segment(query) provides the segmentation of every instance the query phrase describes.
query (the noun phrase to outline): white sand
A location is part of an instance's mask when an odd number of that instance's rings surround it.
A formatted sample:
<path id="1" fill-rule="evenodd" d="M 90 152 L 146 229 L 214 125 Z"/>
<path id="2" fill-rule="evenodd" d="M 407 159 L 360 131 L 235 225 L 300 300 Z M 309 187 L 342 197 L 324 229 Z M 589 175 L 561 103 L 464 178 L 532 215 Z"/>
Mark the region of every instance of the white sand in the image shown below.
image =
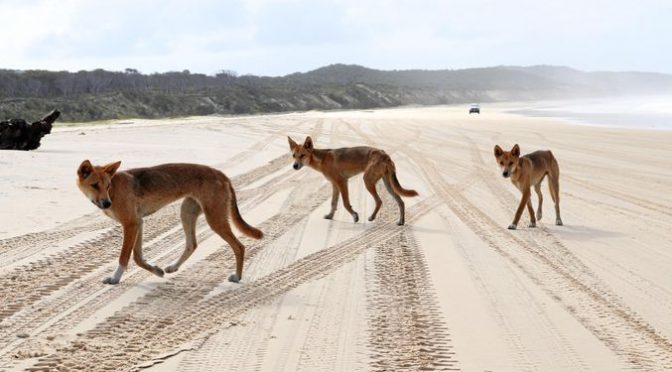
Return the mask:
<path id="1" fill-rule="evenodd" d="M 0 370 L 64 367 L 80 370 L 128 370 L 142 365 L 156 371 L 253 370 L 439 370 L 444 369 L 513 371 L 660 370 L 672 368 L 672 245 L 669 232 L 672 227 L 672 132 L 597 128 L 567 125 L 558 120 L 522 117 L 487 108 L 481 116 L 469 116 L 462 106 L 219 118 L 207 117 L 56 129 L 36 152 L 0 152 Z M 264 240 L 243 239 L 248 249 L 243 283 L 236 285 L 225 281 L 234 264 L 230 249 L 201 221 L 199 250 L 178 273 L 159 279 L 132 265 L 119 286 L 105 286 L 100 281 L 114 269 L 120 241 L 119 229 L 83 197 L 74 184 L 76 167 L 85 157 L 96 163 L 121 160 L 124 168 L 169 162 L 197 162 L 219 167 L 234 180 L 244 218 L 267 233 Z M 420 191 L 420 198 L 406 199 L 407 227 L 396 227 L 397 208 L 381 187 L 384 204 L 377 222 L 366 222 L 374 204 L 359 178 L 350 181 L 351 204 L 360 214 L 360 223 L 354 224 L 341 205 L 333 222 L 321 218 L 329 209 L 330 186 L 313 170 L 292 171 L 285 135 L 299 139 L 312 134 L 318 148 L 370 144 L 384 148 L 395 159 L 401 184 Z M 561 209 L 565 226 L 553 226 L 553 203 L 544 185 L 544 218 L 536 229 L 527 228 L 525 212 L 518 231 L 507 230 L 520 194 L 499 174 L 491 151 L 495 143 L 507 147 L 519 143 L 524 152 L 551 148 L 561 166 Z M 146 257 L 164 268 L 180 254 L 184 243 L 175 205 L 147 218 L 145 233 Z"/>

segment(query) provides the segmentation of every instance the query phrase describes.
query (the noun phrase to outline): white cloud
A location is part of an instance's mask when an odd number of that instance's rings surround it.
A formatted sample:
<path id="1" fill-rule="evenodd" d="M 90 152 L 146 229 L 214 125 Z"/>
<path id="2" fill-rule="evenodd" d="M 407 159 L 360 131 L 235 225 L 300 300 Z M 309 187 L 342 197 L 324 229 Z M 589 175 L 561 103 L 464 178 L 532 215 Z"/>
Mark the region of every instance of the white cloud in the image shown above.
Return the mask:
<path id="1" fill-rule="evenodd" d="M 76 0 L 52 1 L 32 1 L 9 0 L 0 2 L 0 13 L 2 17 L 2 25 L 0 29 L 0 38 L 4 52 L 3 62 L 14 59 L 21 60 L 27 58 L 27 54 L 32 46 L 50 37 L 60 37 L 72 32 L 72 28 L 77 10 L 82 2 Z"/>
<path id="2" fill-rule="evenodd" d="M 668 21 L 672 16 L 672 5 L 664 0 L 634 3 L 630 1 L 528 0 L 507 1 L 481 0 L 442 1 L 438 0 L 395 1 L 373 0 L 260 0 L 218 1 L 153 0 L 143 1 L 120 0 L 111 2 L 79 0 L 48 1 L 44 0 L 0 0 L 0 12 L 3 16 L 0 38 L 3 42 L 0 68 L 88 69 L 100 67 L 119 70 L 132 66 L 146 72 L 188 69 L 212 74 L 220 69 L 231 69 L 243 73 L 282 74 L 337 62 L 356 63 L 379 68 L 453 68 L 507 64 L 564 64 L 590 70 L 603 69 L 656 70 L 672 72 L 672 52 L 660 46 L 672 45 L 672 28 Z"/>

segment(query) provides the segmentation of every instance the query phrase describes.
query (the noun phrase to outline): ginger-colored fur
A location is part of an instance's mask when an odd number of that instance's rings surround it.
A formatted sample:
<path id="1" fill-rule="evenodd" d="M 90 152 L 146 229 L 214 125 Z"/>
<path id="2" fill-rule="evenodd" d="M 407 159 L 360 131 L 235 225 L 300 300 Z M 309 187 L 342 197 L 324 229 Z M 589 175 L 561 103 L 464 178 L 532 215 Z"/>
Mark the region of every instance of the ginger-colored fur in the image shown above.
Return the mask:
<path id="1" fill-rule="evenodd" d="M 339 193 L 343 198 L 343 204 L 346 210 L 352 215 L 354 222 L 358 222 L 359 218 L 358 213 L 353 210 L 349 200 L 348 187 L 347 183 L 349 178 L 363 172 L 364 181 L 367 189 L 375 201 L 375 208 L 368 220 L 373 222 L 383 202 L 376 191 L 376 183 L 382 178 L 387 190 L 395 200 L 399 207 L 400 217 L 397 224 L 402 226 L 405 222 L 405 208 L 404 203 L 400 196 L 411 197 L 419 195 L 416 191 L 404 189 L 398 182 L 394 163 L 389 156 L 382 150 L 366 146 L 334 149 L 315 149 L 311 137 L 307 137 L 301 146 L 288 137 L 291 152 L 294 159 L 293 167 L 297 170 L 306 165 L 322 173 L 332 184 L 332 190 L 331 211 L 323 218 L 332 219 L 337 208 Z"/>
<path id="2" fill-rule="evenodd" d="M 127 267 L 131 252 L 137 265 L 161 277 L 165 274 L 161 268 L 148 264 L 142 257 L 142 234 L 143 218 L 155 212 L 171 202 L 184 198 L 181 208 L 181 218 L 186 238 L 186 247 L 180 258 L 173 264 L 166 268 L 166 272 L 171 273 L 177 271 L 182 263 L 188 259 L 197 247 L 195 226 L 199 214 L 204 213 L 210 227 L 230 245 L 236 258 L 236 273 L 230 276 L 228 280 L 236 282 L 242 278 L 242 273 L 245 248 L 233 234 L 229 222 L 230 217 L 240 231 L 253 238 L 260 239 L 263 235 L 261 231 L 247 224 L 240 215 L 237 205 L 234 190 L 229 180 L 222 172 L 206 166 L 194 164 L 167 164 L 145 168 L 140 168 L 117 172 L 121 162 L 117 162 L 102 166 L 94 166 L 86 159 L 79 167 L 77 185 L 87 198 L 102 210 L 106 215 L 119 222 L 123 229 L 123 242 L 119 260 L 119 266 L 112 276 L 103 281 L 108 284 L 117 284 Z"/>
<path id="3" fill-rule="evenodd" d="M 526 205 L 530 216 L 530 227 L 536 227 L 536 221 L 542 219 L 542 205 L 543 199 L 540 187 L 545 176 L 549 177 L 549 188 L 551 196 L 555 204 L 556 220 L 556 225 L 563 225 L 560 215 L 559 198 L 559 166 L 557 161 L 551 151 L 537 151 L 520 157 L 520 147 L 516 144 L 510 151 L 505 151 L 500 147 L 497 144 L 494 149 L 494 154 L 498 164 L 502 171 L 502 175 L 506 178 L 510 177 L 512 183 L 522 192 L 522 198 L 509 229 L 515 230 Z M 539 201 L 536 218 L 534 212 L 530 198 L 533 185 Z"/>

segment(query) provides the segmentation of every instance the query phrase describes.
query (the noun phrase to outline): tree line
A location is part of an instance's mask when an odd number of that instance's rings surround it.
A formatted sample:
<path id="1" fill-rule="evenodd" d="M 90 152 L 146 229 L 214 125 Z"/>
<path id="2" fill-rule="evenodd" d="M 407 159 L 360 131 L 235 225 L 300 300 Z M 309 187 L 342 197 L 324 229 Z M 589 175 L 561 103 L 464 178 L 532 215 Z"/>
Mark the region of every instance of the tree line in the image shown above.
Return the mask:
<path id="1" fill-rule="evenodd" d="M 455 70 L 377 70 L 355 65 L 335 64 L 304 73 L 295 73 L 280 77 L 241 75 L 225 70 L 213 75 L 193 73 L 188 70 L 162 73 L 144 74 L 130 68 L 123 71 L 108 71 L 100 69 L 76 72 L 33 70 L 0 70 L 0 119 L 36 117 L 55 108 L 62 110 L 62 121 L 79 121 L 138 117 L 155 118 L 169 116 L 252 113 L 320 109 L 347 109 L 387 107 L 409 104 L 441 104 L 517 100 L 557 99 L 618 94 L 647 93 L 672 93 L 672 75 L 628 72 L 585 72 L 565 67 L 549 66 L 515 67 L 509 66 Z"/>

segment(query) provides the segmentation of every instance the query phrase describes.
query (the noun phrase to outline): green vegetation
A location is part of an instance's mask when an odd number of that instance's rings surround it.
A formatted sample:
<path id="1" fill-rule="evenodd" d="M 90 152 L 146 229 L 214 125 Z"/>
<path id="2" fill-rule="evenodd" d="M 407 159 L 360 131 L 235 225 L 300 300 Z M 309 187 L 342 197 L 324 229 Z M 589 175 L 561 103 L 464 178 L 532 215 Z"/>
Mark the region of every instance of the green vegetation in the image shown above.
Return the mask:
<path id="1" fill-rule="evenodd" d="M 220 114 L 247 114 L 318 109 L 359 109 L 416 104 L 434 105 L 439 104 L 539 99 L 554 99 L 622 94 L 649 94 L 672 93 L 672 76 L 652 73 L 614 72 L 583 72 L 564 67 L 544 66 L 522 67 L 502 67 L 456 70 L 423 70 L 381 71 L 353 65 L 332 65 L 305 73 L 297 73 L 281 77 L 238 76 L 230 72 L 223 72 L 213 76 L 193 74 L 188 71 L 146 75 L 131 69 L 121 72 L 112 72 L 103 70 L 68 72 L 0 70 L 0 118 L 25 118 L 31 121 L 56 107 L 63 112 L 62 121 L 89 121 L 137 117 L 146 118 Z"/>

